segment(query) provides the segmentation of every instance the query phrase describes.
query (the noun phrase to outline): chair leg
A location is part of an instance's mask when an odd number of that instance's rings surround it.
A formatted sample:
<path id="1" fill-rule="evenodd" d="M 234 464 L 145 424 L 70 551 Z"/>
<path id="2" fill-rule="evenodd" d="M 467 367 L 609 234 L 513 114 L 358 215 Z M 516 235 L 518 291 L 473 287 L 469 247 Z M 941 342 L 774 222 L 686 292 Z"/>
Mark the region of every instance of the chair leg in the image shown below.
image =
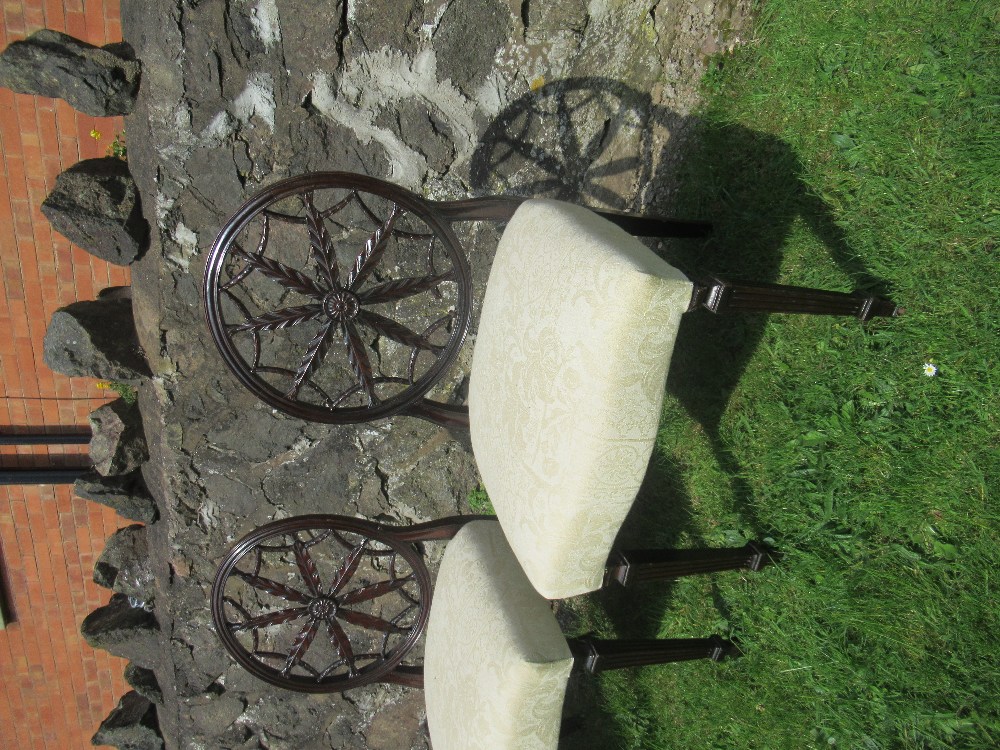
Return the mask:
<path id="1" fill-rule="evenodd" d="M 424 686 L 424 674 L 422 666 L 413 666 L 401 664 L 378 681 L 389 684 L 394 684 L 422 689 Z"/>
<path id="2" fill-rule="evenodd" d="M 646 217 L 615 211 L 590 209 L 595 213 L 620 227 L 633 236 L 656 238 L 697 238 L 709 236 L 712 232 L 712 226 L 710 222 L 693 220 L 683 220 L 654 217 Z"/>
<path id="3" fill-rule="evenodd" d="M 905 309 L 888 300 L 875 296 L 866 296 L 859 293 L 844 293 L 801 287 L 739 281 L 731 282 L 712 277 L 706 280 L 696 281 L 688 311 L 701 307 L 715 313 L 744 312 L 789 313 L 854 316 L 863 321 L 877 316 L 896 317 L 905 313 Z"/>
<path id="4" fill-rule="evenodd" d="M 568 643 L 574 656 L 590 674 L 608 670 L 701 659 L 720 661 L 726 657 L 740 652 L 733 642 L 716 635 L 708 638 L 628 640 L 609 640 L 592 638 L 588 636 L 576 639 L 568 639 Z"/>
<path id="5" fill-rule="evenodd" d="M 634 236 L 653 237 L 706 237 L 712 232 L 712 226 L 708 221 L 680 220 L 641 216 L 610 210 L 589 209 L 595 213 L 617 225 Z M 520 204 L 528 198 L 509 196 L 492 196 L 486 197 L 453 201 L 429 202 L 447 221 L 478 221 L 482 220 L 509 221 Z"/>
<path id="6" fill-rule="evenodd" d="M 771 561 L 775 554 L 768 546 L 760 542 L 749 542 L 744 547 L 689 550 L 661 549 L 629 550 L 614 552 L 606 568 L 605 587 L 613 581 L 627 587 L 642 582 L 667 580 L 697 574 L 746 568 L 757 572 Z"/>

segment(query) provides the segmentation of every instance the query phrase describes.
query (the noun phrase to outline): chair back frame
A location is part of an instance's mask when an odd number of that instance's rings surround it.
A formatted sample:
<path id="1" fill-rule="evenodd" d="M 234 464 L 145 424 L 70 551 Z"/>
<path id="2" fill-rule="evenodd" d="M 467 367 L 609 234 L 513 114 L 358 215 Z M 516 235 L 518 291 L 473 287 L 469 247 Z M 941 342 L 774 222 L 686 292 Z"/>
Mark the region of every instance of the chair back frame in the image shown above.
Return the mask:
<path id="1" fill-rule="evenodd" d="M 346 172 L 317 172 L 281 180 L 259 191 L 241 206 L 221 230 L 208 256 L 203 286 L 208 326 L 227 366 L 243 385 L 271 407 L 304 420 L 337 424 L 363 422 L 399 415 L 418 417 L 446 427 L 468 428 L 468 409 L 464 405 L 436 402 L 425 397 L 455 360 L 471 326 L 473 289 L 467 255 L 451 226 L 455 222 L 508 221 L 527 198 L 498 196 L 435 202 L 384 180 Z M 903 309 L 877 296 L 695 276 L 689 311 L 704 309 L 713 313 L 772 312 L 854 316 L 864 321 L 876 316 L 899 316 Z M 707 236 L 712 228 L 708 222 L 638 216 L 616 211 L 590 209 L 633 235 L 654 238 Z M 298 269 L 269 256 L 272 224 L 298 225 L 312 262 Z M 341 267 L 330 224 L 338 228 L 347 207 L 359 208 L 370 223 L 363 243 L 352 252 L 352 262 Z M 250 309 L 254 296 L 238 294 L 248 279 L 260 277 L 280 286 L 288 296 L 306 297 L 307 303 L 259 311 Z M 276 340 L 298 326 L 316 321 L 321 325 L 293 361 L 287 361 L 283 348 L 277 362 L 264 361 L 265 338 Z M 390 244 L 427 243 L 424 272 L 398 278 L 385 250 Z M 453 308 L 431 323 L 404 316 L 397 304 L 391 316 L 381 306 L 417 297 L 454 301 Z M 367 330 L 410 350 L 407 362 L 395 372 L 365 338 Z M 350 374 L 332 394 L 317 374 L 339 352 L 341 369 Z M 260 232 L 250 251 L 240 242 L 259 222 Z M 347 196 L 324 206 L 318 196 L 333 190 Z M 377 199 L 388 206 L 385 218 L 369 205 Z M 433 358 L 429 365 L 417 366 L 429 356 Z M 447 270 L 437 268 L 447 258 Z"/>

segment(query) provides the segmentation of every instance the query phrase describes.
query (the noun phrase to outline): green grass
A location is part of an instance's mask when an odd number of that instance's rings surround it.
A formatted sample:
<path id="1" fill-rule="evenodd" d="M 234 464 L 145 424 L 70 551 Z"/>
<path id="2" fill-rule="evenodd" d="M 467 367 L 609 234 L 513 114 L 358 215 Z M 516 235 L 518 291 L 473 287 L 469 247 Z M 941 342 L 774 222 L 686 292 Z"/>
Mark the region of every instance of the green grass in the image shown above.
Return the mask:
<path id="1" fill-rule="evenodd" d="M 686 320 L 672 368 L 654 465 L 627 533 L 646 544 L 707 547 L 767 536 L 784 553 L 781 563 L 759 574 L 724 574 L 621 595 L 588 610 L 588 627 L 630 636 L 702 636 L 714 631 L 739 638 L 746 656 L 723 664 L 693 663 L 607 674 L 600 684 L 622 748 L 1000 748 L 1000 607 L 995 599 L 1000 570 L 1000 429 L 1000 292 L 1000 208 L 1000 60 L 996 5 L 984 2 L 839 2 L 773 0 L 760 9 L 754 43 L 715 61 L 707 78 L 700 139 L 684 167 L 681 211 L 718 222 L 710 245 L 675 250 L 686 264 L 742 277 L 837 289 L 865 288 L 883 291 L 909 310 L 902 319 L 870 322 L 799 317 L 712 319 L 707 315 Z M 922 374 L 927 361 L 939 368 L 935 377 Z"/>
<path id="2" fill-rule="evenodd" d="M 98 388 L 109 390 L 117 394 L 126 404 L 131 405 L 136 404 L 138 397 L 138 393 L 135 387 L 126 383 L 115 381 L 99 381 Z"/>
<path id="3" fill-rule="evenodd" d="M 467 501 L 470 509 L 476 514 L 495 515 L 495 511 L 491 501 L 485 489 L 482 485 L 478 485 L 468 493 Z"/>

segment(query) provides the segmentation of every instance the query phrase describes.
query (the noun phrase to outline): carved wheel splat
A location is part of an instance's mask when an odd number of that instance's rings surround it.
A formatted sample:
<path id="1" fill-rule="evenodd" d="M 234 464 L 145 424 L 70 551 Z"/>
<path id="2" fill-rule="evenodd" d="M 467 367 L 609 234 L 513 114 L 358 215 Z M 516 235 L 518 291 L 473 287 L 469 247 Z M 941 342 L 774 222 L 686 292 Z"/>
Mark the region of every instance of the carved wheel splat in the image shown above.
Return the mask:
<path id="1" fill-rule="evenodd" d="M 343 173 L 316 173 L 275 183 L 244 204 L 221 231 L 207 261 L 205 284 L 207 317 L 213 337 L 228 366 L 245 386 L 274 408 L 310 421 L 341 423 L 372 420 L 403 412 L 431 390 L 458 353 L 471 321 L 471 279 L 466 258 L 454 233 L 419 196 L 380 180 Z"/>
<path id="2" fill-rule="evenodd" d="M 346 517 L 306 516 L 270 523 L 255 530 L 237 544 L 221 564 L 212 592 L 212 612 L 217 632 L 230 654 L 256 677 L 283 688 L 305 692 L 339 692 L 376 681 L 394 681 L 391 674 L 422 633 L 429 611 L 431 584 L 427 570 L 413 544 L 396 539 L 391 532 L 372 523 Z"/>

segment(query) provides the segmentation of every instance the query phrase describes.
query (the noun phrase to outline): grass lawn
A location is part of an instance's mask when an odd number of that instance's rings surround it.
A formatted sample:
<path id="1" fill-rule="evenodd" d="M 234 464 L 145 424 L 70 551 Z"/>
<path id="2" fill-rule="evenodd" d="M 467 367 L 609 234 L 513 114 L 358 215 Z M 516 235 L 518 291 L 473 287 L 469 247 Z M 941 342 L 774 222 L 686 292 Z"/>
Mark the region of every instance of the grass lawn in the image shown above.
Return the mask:
<path id="1" fill-rule="evenodd" d="M 718 222 L 709 244 L 677 249 L 686 264 L 744 277 L 835 289 L 878 288 L 909 310 L 904 318 L 869 322 L 788 316 L 713 319 L 708 313 L 689 316 L 674 360 L 657 453 L 630 528 L 644 545 L 713 546 L 767 537 L 784 553 L 780 563 L 758 574 L 720 574 L 614 596 L 590 608 L 588 626 L 619 635 L 677 637 L 722 633 L 739 639 L 746 656 L 722 664 L 692 663 L 606 674 L 599 684 L 623 748 L 1000 748 L 1000 510 L 996 488 L 1000 474 L 1000 206 L 1000 60 L 997 4 L 988 2 L 768 0 L 760 9 L 753 43 L 716 60 L 706 80 L 701 137 L 683 169 L 685 212 Z"/>

